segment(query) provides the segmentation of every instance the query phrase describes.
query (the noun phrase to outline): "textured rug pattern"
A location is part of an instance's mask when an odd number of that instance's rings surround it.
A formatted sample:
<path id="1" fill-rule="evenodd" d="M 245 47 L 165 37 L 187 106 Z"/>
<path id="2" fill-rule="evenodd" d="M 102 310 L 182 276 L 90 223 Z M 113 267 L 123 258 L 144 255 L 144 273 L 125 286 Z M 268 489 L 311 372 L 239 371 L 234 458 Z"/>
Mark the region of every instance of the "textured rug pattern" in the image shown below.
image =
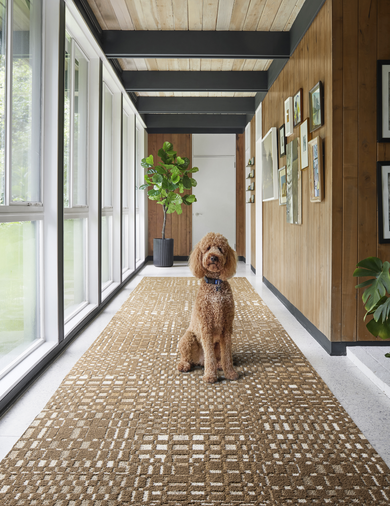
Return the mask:
<path id="1" fill-rule="evenodd" d="M 184 374 L 177 371 L 178 341 L 188 326 L 192 303 L 199 283 L 194 278 L 144 278 L 97 340 L 71 371 L 47 405 L 2 463 L 0 470 L 0 504 L 49 506 L 152 505 L 184 506 L 188 504 L 232 506 L 243 505 L 354 504 L 359 505 L 390 504 L 389 470 L 245 278 L 235 278 L 231 281 L 236 303 L 233 345 L 234 364 L 241 376 L 235 383 L 224 380 L 222 371 L 217 384 L 205 384 L 202 380 L 203 370 L 199 368 Z"/>

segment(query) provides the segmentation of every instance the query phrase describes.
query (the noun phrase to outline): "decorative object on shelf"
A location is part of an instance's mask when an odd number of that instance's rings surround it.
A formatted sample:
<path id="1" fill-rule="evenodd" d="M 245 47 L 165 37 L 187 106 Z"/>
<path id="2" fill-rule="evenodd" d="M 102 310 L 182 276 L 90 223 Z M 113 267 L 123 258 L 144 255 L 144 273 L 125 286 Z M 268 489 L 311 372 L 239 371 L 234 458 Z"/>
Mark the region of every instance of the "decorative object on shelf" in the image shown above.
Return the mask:
<path id="1" fill-rule="evenodd" d="M 285 124 L 284 124 L 280 127 L 279 132 L 279 148 L 280 146 L 279 152 L 279 156 L 281 157 L 286 155 L 286 141 L 285 128 Z"/>
<path id="2" fill-rule="evenodd" d="M 255 184 L 253 181 L 250 186 L 251 191 L 254 191 L 255 189 Z"/>
<path id="3" fill-rule="evenodd" d="M 253 171 L 249 172 L 248 177 L 247 175 L 246 179 L 254 178 L 254 170 L 251 170 Z"/>
<path id="4" fill-rule="evenodd" d="M 246 191 L 251 191 L 251 185 L 248 186 Z"/>
<path id="5" fill-rule="evenodd" d="M 308 121 L 307 119 L 301 124 L 300 128 L 301 150 L 301 168 L 302 170 L 307 167 L 309 163 L 308 158 Z"/>
<path id="6" fill-rule="evenodd" d="M 302 224 L 302 183 L 299 156 L 300 158 L 299 138 L 297 138 L 287 144 L 286 153 L 286 181 L 287 185 L 286 192 L 286 217 L 287 223 L 296 224 Z"/>
<path id="7" fill-rule="evenodd" d="M 390 194 L 389 190 L 390 180 L 390 162 L 385 162 L 381 161 L 377 163 L 377 181 L 378 203 L 378 218 L 379 244 L 390 243 Z"/>
<path id="8" fill-rule="evenodd" d="M 154 238 L 153 243 L 153 261 L 155 266 L 162 267 L 169 267 L 173 265 L 173 239 L 166 239 L 165 234 L 166 220 L 167 214 L 177 213 L 182 214 L 182 204 L 190 205 L 197 200 L 194 194 L 185 194 L 181 197 L 185 190 L 189 190 L 197 185 L 196 180 L 191 177 L 193 173 L 199 171 L 198 167 L 189 168 L 190 160 L 187 158 L 178 156 L 176 151 L 173 150 L 173 145 L 169 142 L 164 142 L 162 147 L 158 152 L 161 162 L 154 164 L 153 154 L 141 160 L 141 166 L 148 171 L 144 178 L 147 183 L 140 186 L 139 190 L 147 189 L 151 186 L 153 187 L 148 192 L 148 198 L 155 201 L 162 206 L 164 215 L 162 231 L 162 238 Z"/>
<path id="9" fill-rule="evenodd" d="M 255 163 L 255 159 L 253 156 L 252 158 L 248 160 L 247 168 L 249 166 L 253 166 Z"/>
<path id="10" fill-rule="evenodd" d="M 286 137 L 287 137 L 293 134 L 293 99 L 292 97 L 288 97 L 285 101 L 284 105 L 285 119 L 285 133 Z"/>
<path id="11" fill-rule="evenodd" d="M 278 171 L 279 173 L 279 205 L 286 205 L 287 199 L 287 191 L 286 170 L 286 166 L 284 166 Z"/>
<path id="12" fill-rule="evenodd" d="M 302 88 L 294 95 L 293 102 L 294 113 L 293 120 L 293 125 L 294 127 L 298 125 L 302 122 L 302 96 L 303 92 Z"/>
<path id="13" fill-rule="evenodd" d="M 251 195 L 250 201 L 252 202 L 250 203 L 254 203 L 255 201 L 255 195 Z"/>
<path id="14" fill-rule="evenodd" d="M 278 198 L 278 179 L 277 175 L 278 167 L 277 138 L 277 127 L 272 127 L 263 138 L 262 143 L 262 157 L 263 185 L 263 201 L 273 200 Z"/>
<path id="15" fill-rule="evenodd" d="M 322 139 L 318 136 L 309 142 L 309 176 L 310 198 L 310 202 L 321 202 L 324 197 L 323 165 L 323 158 Z"/>
<path id="16" fill-rule="evenodd" d="M 309 117 L 310 133 L 321 127 L 324 123 L 324 108 L 323 103 L 324 99 L 323 94 L 323 86 L 320 80 L 309 92 Z"/>
<path id="17" fill-rule="evenodd" d="M 390 92 L 389 94 L 390 86 L 390 60 L 379 60 L 377 63 L 377 138 L 378 142 L 390 142 Z"/>

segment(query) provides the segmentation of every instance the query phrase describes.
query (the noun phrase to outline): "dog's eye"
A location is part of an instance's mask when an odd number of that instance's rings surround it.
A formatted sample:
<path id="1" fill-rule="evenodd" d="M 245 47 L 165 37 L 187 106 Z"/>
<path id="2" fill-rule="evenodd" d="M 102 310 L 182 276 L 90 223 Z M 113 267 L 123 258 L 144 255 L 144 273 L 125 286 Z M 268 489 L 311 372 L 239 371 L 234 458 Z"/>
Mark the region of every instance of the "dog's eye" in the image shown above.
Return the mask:
<path id="1" fill-rule="evenodd" d="M 222 254 L 223 252 L 222 248 L 218 247 L 219 250 Z"/>
<path id="2" fill-rule="evenodd" d="M 212 246 L 208 246 L 206 250 L 207 251 L 209 251 L 211 247 Z"/>

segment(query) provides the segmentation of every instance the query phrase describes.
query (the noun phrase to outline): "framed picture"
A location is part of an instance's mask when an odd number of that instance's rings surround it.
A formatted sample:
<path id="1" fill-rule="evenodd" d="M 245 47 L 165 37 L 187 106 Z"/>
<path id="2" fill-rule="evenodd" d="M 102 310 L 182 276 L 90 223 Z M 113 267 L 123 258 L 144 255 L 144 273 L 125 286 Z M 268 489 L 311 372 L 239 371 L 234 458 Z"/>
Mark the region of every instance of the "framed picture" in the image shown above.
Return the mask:
<path id="1" fill-rule="evenodd" d="M 286 155 L 286 141 L 285 128 L 285 124 L 284 124 L 280 127 L 279 132 L 279 156 L 281 157 Z"/>
<path id="2" fill-rule="evenodd" d="M 300 158 L 299 138 L 297 138 L 287 144 L 286 153 L 286 217 L 287 223 L 296 224 L 302 224 L 302 182 L 299 156 Z"/>
<path id="3" fill-rule="evenodd" d="M 310 202 L 321 202 L 324 197 L 323 166 L 323 160 L 322 139 L 318 136 L 309 142 L 309 176 L 310 198 Z"/>
<path id="4" fill-rule="evenodd" d="M 390 243 L 390 162 L 377 162 L 377 182 L 378 204 L 378 217 L 379 243 Z"/>
<path id="5" fill-rule="evenodd" d="M 303 92 L 301 88 L 294 96 L 293 101 L 294 114 L 293 117 L 293 125 L 294 127 L 298 125 L 302 122 L 302 94 Z"/>
<path id="6" fill-rule="evenodd" d="M 324 123 L 323 90 L 323 86 L 320 80 L 309 92 L 309 119 L 310 133 L 321 127 Z"/>
<path id="7" fill-rule="evenodd" d="M 262 167 L 263 179 L 262 183 L 263 187 L 263 201 L 278 199 L 278 163 L 277 140 L 277 127 L 272 127 L 265 136 L 262 141 Z"/>
<path id="8" fill-rule="evenodd" d="M 379 60 L 377 64 L 377 137 L 378 142 L 390 142 L 390 60 Z"/>
<path id="9" fill-rule="evenodd" d="M 278 170 L 279 176 L 278 180 L 279 182 L 279 205 L 286 205 L 287 199 L 287 192 L 286 171 L 286 166 L 285 166 Z"/>
<path id="10" fill-rule="evenodd" d="M 307 118 L 303 123 L 302 122 L 300 127 L 301 151 L 301 168 L 302 170 L 308 167 L 309 162 L 308 161 L 308 121 Z"/>
<path id="11" fill-rule="evenodd" d="M 293 134 L 293 101 L 292 97 L 290 97 L 285 100 L 284 110 L 285 112 L 285 133 L 286 137 L 287 137 Z"/>

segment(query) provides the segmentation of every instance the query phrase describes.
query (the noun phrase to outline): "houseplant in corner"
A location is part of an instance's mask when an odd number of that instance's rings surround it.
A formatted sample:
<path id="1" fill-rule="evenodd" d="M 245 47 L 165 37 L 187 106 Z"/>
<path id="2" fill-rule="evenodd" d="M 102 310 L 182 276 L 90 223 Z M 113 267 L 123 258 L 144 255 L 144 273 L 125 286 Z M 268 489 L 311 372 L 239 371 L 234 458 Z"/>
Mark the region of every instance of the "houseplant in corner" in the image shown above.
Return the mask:
<path id="1" fill-rule="evenodd" d="M 163 147 L 159 149 L 158 154 L 162 162 L 154 164 L 154 159 L 152 154 L 142 160 L 141 164 L 143 168 L 148 169 L 144 177 L 146 182 L 138 188 L 142 190 L 152 187 L 148 192 L 148 198 L 157 202 L 157 204 L 162 205 L 164 217 L 161 238 L 154 238 L 153 243 L 153 262 L 155 266 L 162 267 L 168 267 L 173 265 L 173 247 L 174 243 L 172 238 L 165 238 L 165 231 L 167 214 L 177 213 L 182 215 L 182 204 L 190 205 L 197 200 L 194 194 L 183 194 L 185 190 L 189 190 L 197 185 L 196 180 L 189 176 L 199 170 L 196 166 L 189 170 L 190 159 L 178 156 L 176 151 L 174 151 L 172 143 L 168 142 L 164 142 Z"/>
<path id="2" fill-rule="evenodd" d="M 365 305 L 366 312 L 364 320 L 370 315 L 374 317 L 365 325 L 371 334 L 382 339 L 390 339 L 390 272 L 389 274 L 390 264 L 388 261 L 382 262 L 378 257 L 368 257 L 357 264 L 357 267 L 352 275 L 355 277 L 366 277 L 370 276 L 370 278 L 356 286 L 356 288 L 365 288 L 362 297 L 363 302 Z M 390 358 L 390 353 L 385 355 Z"/>

